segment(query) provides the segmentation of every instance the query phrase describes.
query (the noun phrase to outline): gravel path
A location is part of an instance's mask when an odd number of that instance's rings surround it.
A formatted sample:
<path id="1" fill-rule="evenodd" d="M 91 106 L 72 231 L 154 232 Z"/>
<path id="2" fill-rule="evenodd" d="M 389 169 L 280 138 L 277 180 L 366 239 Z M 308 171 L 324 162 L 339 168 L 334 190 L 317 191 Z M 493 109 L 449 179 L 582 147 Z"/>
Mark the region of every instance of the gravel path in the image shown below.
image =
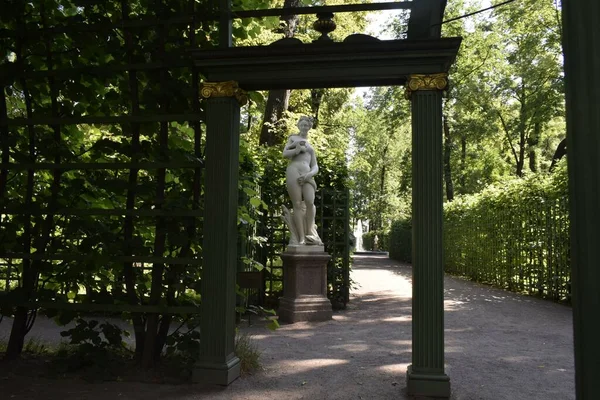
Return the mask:
<path id="1" fill-rule="evenodd" d="M 159 385 L 119 382 L 92 384 L 71 380 L 26 379 L 0 380 L 0 399 L 7 399 L 147 399 L 284 400 L 299 399 L 405 399 L 405 373 L 411 357 L 411 268 L 382 256 L 355 256 L 353 278 L 360 286 L 353 291 L 353 298 L 347 310 L 335 314 L 331 322 L 286 324 L 273 333 L 260 326 L 243 327 L 243 330 L 252 334 L 261 348 L 264 371 L 238 380 L 225 389 L 209 389 L 194 385 Z M 451 381 L 454 400 L 533 400 L 566 400 L 575 398 L 572 341 L 571 309 L 562 305 L 510 293 L 450 277 L 445 277 L 446 369 Z M 38 335 L 46 337 L 52 331 L 52 327 L 40 325 Z"/>

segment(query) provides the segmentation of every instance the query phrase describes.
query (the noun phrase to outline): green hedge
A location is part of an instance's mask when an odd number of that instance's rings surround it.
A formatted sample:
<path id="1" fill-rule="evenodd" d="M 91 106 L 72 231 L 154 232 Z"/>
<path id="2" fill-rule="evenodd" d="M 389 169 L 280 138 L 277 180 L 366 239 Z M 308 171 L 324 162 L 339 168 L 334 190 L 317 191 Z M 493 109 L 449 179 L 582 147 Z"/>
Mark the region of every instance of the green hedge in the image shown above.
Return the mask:
<path id="1" fill-rule="evenodd" d="M 389 246 L 388 243 L 388 235 L 383 231 L 375 230 L 377 231 L 370 231 L 362 235 L 363 249 L 368 251 L 383 250 L 387 251 Z M 377 236 L 377 246 L 375 246 L 375 236 Z"/>
<path id="2" fill-rule="evenodd" d="M 459 197 L 452 202 L 446 203 L 444 209 L 444 259 L 446 272 L 513 291 L 535 295 L 558 301 L 570 302 L 571 292 L 568 201 L 568 188 L 566 168 L 564 164 L 551 175 L 537 174 L 524 179 L 514 179 L 490 187 L 478 194 Z M 399 220 L 393 222 L 390 232 L 390 257 L 399 261 L 411 262 L 412 251 L 411 236 L 411 220 Z"/>
<path id="3" fill-rule="evenodd" d="M 446 272 L 467 277 L 475 281 L 491 284 L 501 288 L 548 298 L 558 301 L 570 301 L 569 223 L 566 168 L 562 167 L 551 176 L 538 174 L 525 179 L 516 179 L 491 187 L 476 195 L 465 196 L 445 205 L 444 238 L 445 266 Z"/>
<path id="4" fill-rule="evenodd" d="M 412 262 L 412 221 L 407 219 L 408 220 L 397 220 L 392 223 L 389 235 L 389 245 L 388 249 L 390 258 L 400 261 L 407 262 Z"/>
<path id="5" fill-rule="evenodd" d="M 363 249 L 371 252 L 374 246 L 374 238 L 375 234 L 373 230 L 369 232 L 363 233 L 362 238 L 362 247 Z"/>

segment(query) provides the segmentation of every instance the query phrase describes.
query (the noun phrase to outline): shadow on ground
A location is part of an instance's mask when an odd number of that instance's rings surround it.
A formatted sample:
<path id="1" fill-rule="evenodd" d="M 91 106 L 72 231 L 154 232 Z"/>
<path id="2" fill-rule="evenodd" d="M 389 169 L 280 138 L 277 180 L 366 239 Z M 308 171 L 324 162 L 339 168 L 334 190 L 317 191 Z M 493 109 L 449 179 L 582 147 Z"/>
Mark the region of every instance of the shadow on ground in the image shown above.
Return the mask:
<path id="1" fill-rule="evenodd" d="M 111 397 L 122 399 L 246 399 L 250 400 L 293 399 L 405 399 L 405 372 L 411 361 L 411 265 L 394 262 L 385 256 L 360 255 L 355 257 L 352 279 L 357 283 L 348 309 L 334 314 L 334 320 L 327 322 L 284 325 L 274 333 L 259 325 L 245 326 L 241 330 L 252 334 L 262 352 L 263 371 L 237 380 L 227 388 L 208 388 L 195 385 L 160 385 L 113 382 L 92 385 L 77 381 L 17 377 L 10 380 L 0 379 L 1 399 L 103 399 Z M 445 322 L 446 368 L 450 377 L 454 400 L 574 399 L 571 308 L 538 299 L 521 296 L 454 278 L 445 277 Z"/>

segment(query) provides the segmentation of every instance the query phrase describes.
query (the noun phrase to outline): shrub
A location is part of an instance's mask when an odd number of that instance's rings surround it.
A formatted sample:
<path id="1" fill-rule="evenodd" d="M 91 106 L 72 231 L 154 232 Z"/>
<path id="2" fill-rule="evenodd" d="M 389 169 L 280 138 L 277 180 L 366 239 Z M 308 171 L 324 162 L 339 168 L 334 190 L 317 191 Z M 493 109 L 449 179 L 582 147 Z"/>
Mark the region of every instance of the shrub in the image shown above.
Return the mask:
<path id="1" fill-rule="evenodd" d="M 412 262 L 412 220 L 406 219 L 393 221 L 389 235 L 389 254 L 390 258 L 400 261 L 407 262 Z"/>
<path id="2" fill-rule="evenodd" d="M 363 249 L 368 251 L 372 251 L 374 246 L 374 240 L 375 234 L 374 230 L 369 232 L 363 233 L 362 238 L 362 243 Z"/>

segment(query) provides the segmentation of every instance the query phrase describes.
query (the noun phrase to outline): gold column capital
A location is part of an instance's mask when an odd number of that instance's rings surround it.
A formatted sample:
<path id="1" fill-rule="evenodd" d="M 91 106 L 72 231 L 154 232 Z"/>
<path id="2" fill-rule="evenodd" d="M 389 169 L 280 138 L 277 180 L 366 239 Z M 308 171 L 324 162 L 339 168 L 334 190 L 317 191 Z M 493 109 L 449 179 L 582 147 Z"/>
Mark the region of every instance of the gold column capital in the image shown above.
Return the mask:
<path id="1" fill-rule="evenodd" d="M 225 97 L 235 97 L 241 106 L 247 103 L 248 97 L 246 92 L 239 87 L 238 82 L 234 81 L 225 81 L 223 82 L 203 82 L 201 89 L 201 96 L 206 99 L 210 98 Z"/>
<path id="2" fill-rule="evenodd" d="M 406 83 L 406 89 L 405 96 L 408 100 L 413 92 L 423 90 L 434 90 L 445 91 L 448 86 L 448 73 L 439 73 L 430 75 L 422 74 L 411 74 L 408 79 Z"/>

